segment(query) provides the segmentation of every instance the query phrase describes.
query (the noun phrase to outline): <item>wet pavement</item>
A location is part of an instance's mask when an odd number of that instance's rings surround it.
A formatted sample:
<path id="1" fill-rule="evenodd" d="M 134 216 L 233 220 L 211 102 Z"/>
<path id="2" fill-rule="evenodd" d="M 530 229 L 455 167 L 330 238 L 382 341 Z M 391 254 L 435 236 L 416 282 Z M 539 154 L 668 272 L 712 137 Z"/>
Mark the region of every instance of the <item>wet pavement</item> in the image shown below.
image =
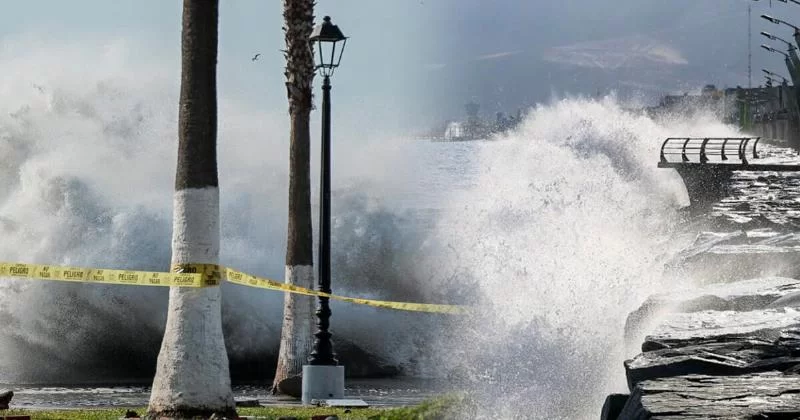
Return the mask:
<path id="1" fill-rule="evenodd" d="M 147 406 L 150 388 L 142 386 L 38 386 L 4 385 L 0 384 L 0 389 L 10 389 L 14 391 L 12 407 L 17 408 L 85 408 L 108 407 L 132 407 Z M 350 380 L 346 384 L 345 397 L 362 399 L 372 406 L 403 406 L 416 404 L 426 399 L 440 395 L 450 390 L 448 384 L 441 381 L 399 378 L 389 379 Z M 299 401 L 285 397 L 278 397 L 270 395 L 267 385 L 239 385 L 234 387 L 235 398 L 248 400 L 257 399 L 261 405 L 300 405 Z"/>

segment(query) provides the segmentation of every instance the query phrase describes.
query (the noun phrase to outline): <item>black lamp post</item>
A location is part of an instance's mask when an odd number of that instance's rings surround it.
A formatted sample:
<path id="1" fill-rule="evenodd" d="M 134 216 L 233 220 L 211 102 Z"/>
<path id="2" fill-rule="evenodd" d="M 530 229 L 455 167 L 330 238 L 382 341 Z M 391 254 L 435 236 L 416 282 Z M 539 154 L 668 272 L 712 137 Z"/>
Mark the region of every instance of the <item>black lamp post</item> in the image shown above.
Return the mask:
<path id="1" fill-rule="evenodd" d="M 331 294 L 330 275 L 330 172 L 331 165 L 330 158 L 331 123 L 330 108 L 330 78 L 339 65 L 347 39 L 340 30 L 337 25 L 333 25 L 329 16 L 325 16 L 322 23 L 315 26 L 310 37 L 311 43 L 316 45 L 318 51 L 319 59 L 316 69 L 323 78 L 322 123 L 321 149 L 319 241 L 318 281 L 318 291 Z M 318 297 L 319 304 L 316 314 L 318 319 L 313 348 L 309 361 L 310 365 L 330 365 L 334 366 L 338 364 L 334 353 L 329 331 L 329 320 L 331 313 L 329 306 L 329 297 Z"/>

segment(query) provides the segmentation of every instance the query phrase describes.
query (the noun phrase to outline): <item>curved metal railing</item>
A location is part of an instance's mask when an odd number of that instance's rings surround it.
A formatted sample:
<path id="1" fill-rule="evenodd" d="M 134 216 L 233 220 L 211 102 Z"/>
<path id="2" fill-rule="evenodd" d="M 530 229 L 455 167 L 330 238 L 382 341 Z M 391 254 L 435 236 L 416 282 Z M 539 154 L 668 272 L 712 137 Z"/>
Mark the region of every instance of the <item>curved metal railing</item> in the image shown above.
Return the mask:
<path id="1" fill-rule="evenodd" d="M 758 158 L 756 150 L 760 137 L 739 137 L 717 138 L 707 137 L 709 138 L 666 138 L 661 147 L 660 159 L 662 163 L 669 163 L 668 156 L 680 156 L 681 162 L 687 162 L 706 163 L 717 159 L 722 162 L 732 159 L 739 159 L 743 164 L 747 164 L 748 150 L 751 150 L 753 160 Z"/>

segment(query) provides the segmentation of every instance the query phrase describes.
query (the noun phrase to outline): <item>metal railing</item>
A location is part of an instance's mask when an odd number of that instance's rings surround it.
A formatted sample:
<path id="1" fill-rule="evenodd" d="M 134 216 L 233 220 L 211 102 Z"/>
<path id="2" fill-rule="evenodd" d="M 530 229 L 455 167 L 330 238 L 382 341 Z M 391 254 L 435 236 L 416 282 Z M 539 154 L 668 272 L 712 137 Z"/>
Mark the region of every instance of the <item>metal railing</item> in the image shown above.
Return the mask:
<path id="1" fill-rule="evenodd" d="M 669 163 L 668 156 L 675 155 L 680 155 L 682 162 L 708 163 L 718 156 L 720 163 L 731 159 L 737 159 L 744 164 L 748 164 L 747 158 L 749 154 L 747 149 L 751 148 L 752 158 L 757 159 L 756 147 L 761 137 L 746 137 L 710 138 L 667 138 L 661 146 L 660 159 L 662 163 Z"/>

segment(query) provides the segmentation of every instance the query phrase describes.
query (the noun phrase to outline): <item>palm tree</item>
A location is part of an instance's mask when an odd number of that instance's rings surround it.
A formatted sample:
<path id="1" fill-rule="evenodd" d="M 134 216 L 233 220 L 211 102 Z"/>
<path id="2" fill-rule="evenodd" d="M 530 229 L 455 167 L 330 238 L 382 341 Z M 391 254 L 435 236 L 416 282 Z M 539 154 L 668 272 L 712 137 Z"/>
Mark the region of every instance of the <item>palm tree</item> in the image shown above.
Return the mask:
<path id="1" fill-rule="evenodd" d="M 217 117 L 216 76 L 218 34 L 218 0 L 184 0 L 182 26 L 182 67 L 179 118 L 179 138 L 174 200 L 172 252 L 172 264 L 217 264 L 219 257 L 219 197 L 216 150 Z M 219 286 L 198 289 L 171 287 L 167 323 L 157 363 L 148 412 L 148 418 L 188 418 L 215 414 L 236 418 L 235 406 L 230 383 L 229 367 L 221 324 L 221 294 Z"/>
<path id="2" fill-rule="evenodd" d="M 284 0 L 284 19 L 286 68 L 285 72 L 291 124 L 290 139 L 290 163 L 288 237 L 285 272 L 285 282 L 309 288 L 314 287 L 310 193 L 310 114 L 312 107 L 312 83 L 315 69 L 311 44 L 309 40 L 313 27 L 314 0 Z M 273 393 L 281 393 L 300 397 L 300 374 L 312 349 L 313 341 L 312 322 L 316 305 L 312 297 L 292 294 L 285 294 L 284 315 L 278 363 L 273 386 Z"/>

